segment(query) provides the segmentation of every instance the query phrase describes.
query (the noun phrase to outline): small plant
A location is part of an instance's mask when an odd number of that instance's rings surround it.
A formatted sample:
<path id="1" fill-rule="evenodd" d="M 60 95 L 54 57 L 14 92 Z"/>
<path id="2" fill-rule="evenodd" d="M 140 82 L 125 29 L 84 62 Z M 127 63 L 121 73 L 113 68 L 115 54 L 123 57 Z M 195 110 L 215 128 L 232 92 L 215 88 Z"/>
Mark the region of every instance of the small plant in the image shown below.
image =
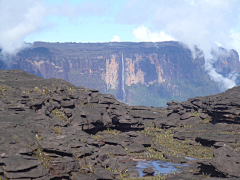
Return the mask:
<path id="1" fill-rule="evenodd" d="M 154 178 L 154 180 L 164 180 L 166 177 L 166 175 L 158 173 Z"/>
<path id="2" fill-rule="evenodd" d="M 18 144 L 19 142 L 19 141 L 16 137 L 12 136 L 10 137 L 13 138 Z"/>
<path id="3" fill-rule="evenodd" d="M 39 94 L 42 94 L 42 91 L 37 87 L 36 87 L 32 90 Z"/>
<path id="4" fill-rule="evenodd" d="M 53 114 L 55 118 L 65 121 L 69 120 L 68 119 L 64 112 L 63 111 L 58 109 L 54 109 L 52 112 L 52 114 Z"/>
<path id="5" fill-rule="evenodd" d="M 73 92 L 77 90 L 71 87 L 67 87 L 67 89 L 69 92 Z"/>
<path id="6" fill-rule="evenodd" d="M 202 123 L 206 123 L 207 124 L 212 122 L 212 117 L 209 116 L 203 120 Z"/>
<path id="7" fill-rule="evenodd" d="M 3 97 L 5 97 L 7 95 L 6 92 L 7 91 L 11 90 L 13 88 L 5 86 L 0 86 L 0 92 Z"/>
<path id="8" fill-rule="evenodd" d="M 58 136 L 62 135 L 62 130 L 60 126 L 56 126 L 54 127 L 50 127 L 50 129 L 54 131 L 54 133 L 58 135 Z"/>
<path id="9" fill-rule="evenodd" d="M 202 176 L 205 178 L 208 177 L 207 173 L 202 172 Z"/>
<path id="10" fill-rule="evenodd" d="M 106 128 L 108 129 L 98 133 L 99 134 L 109 134 L 114 135 L 118 135 L 122 132 L 115 130 L 117 129 Z"/>
<path id="11" fill-rule="evenodd" d="M 190 145 L 188 141 L 181 141 L 181 142 L 174 139 L 174 132 L 177 128 L 170 129 L 166 130 L 158 128 L 149 127 L 145 129 L 141 132 L 148 136 L 152 137 L 155 143 L 160 144 L 164 147 L 168 149 L 169 151 L 162 149 L 161 148 L 161 152 L 156 151 L 151 147 L 147 149 L 149 153 L 147 157 L 149 159 L 159 159 L 164 160 L 163 153 L 164 153 L 171 156 L 184 157 L 186 156 L 195 158 L 200 159 L 212 159 L 213 157 L 213 153 L 211 149 L 203 146 L 199 144 L 198 146 L 194 145 Z"/>
<path id="12" fill-rule="evenodd" d="M 7 179 L 1 176 L 0 179 L 1 180 L 7 180 Z"/>
<path id="13" fill-rule="evenodd" d="M 193 116 L 198 117 L 199 117 L 201 113 L 199 113 L 195 111 L 195 112 L 192 113 Z"/>
<path id="14" fill-rule="evenodd" d="M 111 169 L 110 167 L 106 167 L 105 165 L 105 170 L 112 172 L 117 172 L 121 178 L 127 177 L 128 176 L 127 171 L 128 173 L 128 168 L 125 169 L 121 171 L 117 169 Z"/>
<path id="15" fill-rule="evenodd" d="M 232 142 L 231 147 L 236 148 L 236 147 L 240 147 L 240 142 L 236 142 L 238 143 L 233 143 Z"/>
<path id="16" fill-rule="evenodd" d="M 35 157 L 41 161 L 43 167 L 47 168 L 45 169 L 50 169 L 52 166 L 52 160 L 45 152 L 44 153 L 40 147 L 39 143 L 38 146 L 38 147 L 34 153 L 34 157 Z"/>
<path id="17" fill-rule="evenodd" d="M 101 142 L 103 139 L 103 137 L 99 135 L 91 135 L 93 138 Z"/>
<path id="18" fill-rule="evenodd" d="M 41 135 L 36 134 L 37 141 L 39 141 L 43 139 Z"/>
<path id="19" fill-rule="evenodd" d="M 42 94 L 45 95 L 52 93 L 51 92 L 48 88 L 44 86 L 42 89 Z"/>
<path id="20" fill-rule="evenodd" d="M 37 141 L 38 147 L 34 152 L 34 157 L 35 157 L 41 161 L 42 166 L 46 168 L 46 169 L 50 169 L 52 166 L 52 159 L 44 152 L 42 150 L 39 144 L 39 140 L 40 141 L 43 139 L 41 135 L 36 134 Z"/>
<path id="21" fill-rule="evenodd" d="M 93 165 L 87 164 L 89 165 L 82 166 L 89 169 L 91 173 L 94 173 L 94 170 Z"/>
<path id="22" fill-rule="evenodd" d="M 75 160 L 79 161 L 81 159 L 77 156 L 76 151 L 75 152 L 74 149 L 72 154 Z"/>
<path id="23" fill-rule="evenodd" d="M 93 104 L 89 102 L 86 104 L 84 105 L 88 106 L 93 106 Z"/>

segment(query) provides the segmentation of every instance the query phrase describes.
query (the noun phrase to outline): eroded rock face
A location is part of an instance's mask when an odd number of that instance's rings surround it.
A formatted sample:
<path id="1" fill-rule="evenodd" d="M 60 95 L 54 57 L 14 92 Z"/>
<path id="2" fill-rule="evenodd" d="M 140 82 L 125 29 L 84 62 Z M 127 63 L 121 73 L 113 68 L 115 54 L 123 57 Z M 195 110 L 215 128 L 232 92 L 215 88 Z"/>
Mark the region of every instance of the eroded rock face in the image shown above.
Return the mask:
<path id="1" fill-rule="evenodd" d="M 142 130 L 144 127 L 144 120 L 149 118 L 152 123 L 159 118 L 157 114 L 155 114 L 148 108 L 140 110 L 146 115 L 135 118 L 136 114 L 130 107 L 117 101 L 112 95 L 105 95 L 100 93 L 94 89 L 86 89 L 81 87 L 77 87 L 63 80 L 51 79 L 46 80 L 19 70 L 11 70 L 7 71 L 0 71 L 0 124 L 1 130 L 0 135 L 0 175 L 6 178 L 19 179 L 24 178 L 37 179 L 35 178 L 50 179 L 55 177 L 62 178 L 85 178 L 79 174 L 91 174 L 101 179 L 115 179 L 115 176 L 109 172 L 105 173 L 104 167 L 118 168 L 122 171 L 128 167 L 118 162 L 116 158 L 117 167 L 112 164 L 108 164 L 102 158 L 106 154 L 110 154 L 120 156 L 126 156 L 127 152 L 125 148 L 129 148 L 130 152 L 144 152 L 149 145 L 151 145 L 152 140 L 148 137 L 138 133 L 120 134 L 114 138 L 106 138 L 101 141 L 92 137 L 89 133 L 95 134 L 100 130 L 110 128 L 114 128 L 119 131 L 129 131 Z M 93 174 L 93 167 L 96 167 Z M 101 166 L 104 161 L 105 166 Z M 135 107 L 136 111 L 140 111 Z"/>
<path id="2" fill-rule="evenodd" d="M 209 117 L 213 123 L 222 123 L 220 122 L 232 124 L 230 123 L 240 124 L 240 110 L 239 106 L 240 104 L 239 87 L 235 87 L 231 89 L 230 89 L 225 92 L 218 94 L 210 96 L 202 97 L 191 98 L 187 101 L 180 103 L 173 101 L 175 102 L 169 102 L 168 105 L 168 109 L 174 111 L 176 115 L 177 114 L 181 116 L 180 119 L 183 120 L 189 119 L 189 118 L 194 116 L 194 115 L 199 117 L 202 119 L 206 119 Z"/>
<path id="3" fill-rule="evenodd" d="M 55 43 L 35 42 L 32 49 L 26 49 L 17 54 L 16 58 L 13 59 L 12 67 L 26 71 L 45 78 L 60 78 L 70 82 L 77 86 L 83 86 L 87 88 L 94 88 L 99 89 L 101 93 L 111 93 L 119 100 L 121 100 L 131 105 L 160 106 L 165 107 L 167 102 L 174 98 L 180 101 L 199 95 L 207 95 L 221 92 L 215 83 L 209 78 L 204 69 L 204 59 L 200 55 L 194 58 L 190 50 L 175 41 L 176 42 L 158 42 L 154 43 L 148 42 L 131 43 L 127 42 L 112 43 Z M 228 66 L 224 63 L 215 66 L 220 69 L 229 67 L 230 68 L 235 67 L 233 72 L 240 72 L 240 64 L 236 55 L 228 57 Z"/>
<path id="4" fill-rule="evenodd" d="M 235 152 L 232 148 L 228 146 L 224 146 L 224 147 L 219 148 L 214 151 L 214 158 L 212 161 L 208 161 L 204 160 L 198 162 L 200 166 L 202 172 L 208 172 L 206 173 L 213 175 L 211 176 L 229 177 L 227 178 L 234 177 L 240 177 L 240 171 L 239 173 L 240 165 L 240 159 L 239 154 Z"/>
<path id="5" fill-rule="evenodd" d="M 179 125 L 187 128 L 177 132 L 174 134 L 174 138 L 180 140 L 188 141 L 193 144 L 198 143 L 207 147 L 214 147 L 213 160 L 202 160 L 198 161 L 200 172 L 215 177 L 239 177 L 239 158 L 239 144 L 240 140 L 239 136 L 240 130 L 239 123 L 240 125 L 240 117 L 238 111 L 240 111 L 239 107 L 240 99 L 240 87 L 235 87 L 222 93 L 210 96 L 190 98 L 189 100 L 181 103 L 174 101 L 168 103 L 168 109 L 173 111 L 168 114 L 168 120 L 172 122 L 168 127 L 176 127 Z"/>

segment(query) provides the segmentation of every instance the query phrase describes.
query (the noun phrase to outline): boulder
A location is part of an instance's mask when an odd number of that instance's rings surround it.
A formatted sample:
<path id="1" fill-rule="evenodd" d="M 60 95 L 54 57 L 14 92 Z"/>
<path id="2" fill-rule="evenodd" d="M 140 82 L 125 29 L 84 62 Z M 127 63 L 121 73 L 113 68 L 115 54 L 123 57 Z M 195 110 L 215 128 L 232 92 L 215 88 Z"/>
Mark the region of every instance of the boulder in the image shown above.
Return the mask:
<path id="1" fill-rule="evenodd" d="M 219 148 L 214 151 L 214 159 L 212 160 L 204 160 L 198 161 L 199 166 L 202 172 L 206 174 L 210 174 L 211 176 L 228 177 L 232 177 L 239 178 L 240 176 L 240 170 L 239 172 L 240 166 L 240 159 L 239 154 L 235 152 L 232 148 L 228 146 L 224 146 L 224 147 Z"/>
<path id="2" fill-rule="evenodd" d="M 143 173 L 147 174 L 148 175 L 153 175 L 155 171 L 153 168 L 149 167 L 143 169 Z"/>

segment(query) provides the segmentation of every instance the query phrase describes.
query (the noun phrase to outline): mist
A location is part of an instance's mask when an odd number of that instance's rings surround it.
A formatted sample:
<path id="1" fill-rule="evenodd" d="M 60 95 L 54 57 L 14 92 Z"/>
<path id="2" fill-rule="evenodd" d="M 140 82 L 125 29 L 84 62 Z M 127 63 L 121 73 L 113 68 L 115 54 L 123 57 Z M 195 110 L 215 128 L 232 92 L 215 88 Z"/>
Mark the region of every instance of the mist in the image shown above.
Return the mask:
<path id="1" fill-rule="evenodd" d="M 128 24 L 136 24 L 137 15 L 136 10 L 141 10 L 142 14 L 140 16 L 143 21 L 138 21 L 138 26 L 132 31 L 136 41 L 150 41 L 154 42 L 174 39 L 187 45 L 192 50 L 193 56 L 195 53 L 194 46 L 196 46 L 203 51 L 206 63 L 205 68 L 211 79 L 218 83 L 220 89 L 224 90 L 236 86 L 235 80 L 237 75 L 236 73 L 233 77 L 234 71 L 226 77 L 224 77 L 216 72 L 212 65 L 214 62 L 212 54 L 212 50 L 217 51 L 218 47 L 222 47 L 228 49 L 235 49 L 240 55 L 240 23 L 239 25 L 240 4 L 239 0 L 233 0 L 229 1 L 225 0 L 184 0 L 180 1 L 170 0 L 166 1 L 162 0 L 155 0 L 151 1 L 141 0 L 129 0 L 123 11 L 132 12 L 127 14 L 129 18 L 125 17 L 125 15 L 119 15 L 118 20 L 122 22 L 125 20 Z M 145 27 L 144 24 L 152 24 L 146 29 L 147 35 L 141 32 L 141 27 Z"/>
<path id="2" fill-rule="evenodd" d="M 57 4 L 53 4 L 49 3 L 51 1 L 43 0 L 21 0 L 23 1 L 15 0 L 0 0 L 0 11 L 2 15 L 0 19 L 0 58 L 10 69 L 11 62 L 13 57 L 21 50 L 27 47 L 31 47 L 30 43 L 25 43 L 24 40 L 25 38 L 34 34 L 40 34 L 45 31 L 54 31 L 58 27 L 61 22 L 56 22 L 50 21 L 51 17 L 66 17 L 70 23 L 74 24 L 76 19 L 80 17 L 89 16 L 101 16 L 109 12 L 105 10 L 110 6 L 108 2 L 100 3 L 101 2 L 88 1 L 78 4 L 71 3 L 68 1 L 61 1 Z M 32 41 L 41 41 L 41 39 L 35 39 Z"/>
<path id="3" fill-rule="evenodd" d="M 15 55 L 18 51 L 26 46 L 23 40 L 25 36 L 35 31 L 37 31 L 40 26 L 43 22 L 43 18 L 46 14 L 46 10 L 43 4 L 43 0 L 34 0 L 16 1 L 12 1 L 0 0 L 0 11 L 3 16 L 0 19 L 0 46 L 2 50 L 1 54 L 5 57 L 9 57 L 11 55 Z"/>

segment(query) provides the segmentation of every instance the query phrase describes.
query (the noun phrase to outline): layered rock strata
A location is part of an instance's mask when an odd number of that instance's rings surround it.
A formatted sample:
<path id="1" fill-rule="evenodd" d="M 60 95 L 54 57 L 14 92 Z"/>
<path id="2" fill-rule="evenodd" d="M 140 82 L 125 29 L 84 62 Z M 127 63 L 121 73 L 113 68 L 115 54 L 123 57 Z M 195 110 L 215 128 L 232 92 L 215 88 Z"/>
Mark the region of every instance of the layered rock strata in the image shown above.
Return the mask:
<path id="1" fill-rule="evenodd" d="M 239 177 L 238 171 L 239 167 L 240 129 L 237 115 L 229 119 L 216 119 L 216 117 L 226 117 L 221 111 L 222 106 L 232 111 L 222 111 L 230 115 L 234 115 L 233 107 L 238 108 L 239 86 L 224 93 L 214 96 L 193 98 L 181 103 L 174 101 L 169 103 L 168 109 L 158 108 L 150 108 L 143 106 L 129 106 L 118 101 L 111 95 L 100 94 L 97 89 L 86 89 L 82 87 L 77 87 L 63 80 L 55 79 L 43 79 L 20 70 L 0 71 L 0 178 L 5 179 L 87 179 L 91 180 L 100 179 L 117 179 L 125 177 L 135 177 L 139 174 L 134 170 L 128 170 L 132 161 L 141 160 L 159 159 L 189 165 L 182 169 L 182 173 L 167 175 L 165 179 L 202 179 L 206 177 L 201 175 L 217 177 Z M 195 157 L 196 161 L 189 160 L 186 156 Z M 225 166 L 222 161 L 228 162 Z"/>
<path id="2" fill-rule="evenodd" d="M 146 42 L 132 43 L 128 42 L 110 43 L 57 43 L 35 42 L 30 49 L 26 49 L 20 52 L 12 59 L 11 68 L 16 69 L 20 69 L 47 79 L 50 78 L 60 78 L 70 82 L 77 86 L 83 86 L 87 88 L 99 89 L 101 93 L 113 94 L 117 99 L 125 102 L 131 105 L 160 106 L 166 106 L 166 102 L 174 99 L 182 101 L 194 96 L 214 94 L 220 92 L 217 84 L 210 79 L 204 69 L 204 65 L 205 61 L 201 53 L 195 56 L 192 53 L 187 47 L 178 42 L 162 42 L 156 43 Z M 216 69 L 236 67 L 229 72 L 236 73 L 240 72 L 240 65 L 237 53 L 234 51 L 236 55 L 229 56 L 227 66 L 225 63 L 216 65 Z M 0 68 L 5 69 L 1 65 L 0 60 Z"/>

